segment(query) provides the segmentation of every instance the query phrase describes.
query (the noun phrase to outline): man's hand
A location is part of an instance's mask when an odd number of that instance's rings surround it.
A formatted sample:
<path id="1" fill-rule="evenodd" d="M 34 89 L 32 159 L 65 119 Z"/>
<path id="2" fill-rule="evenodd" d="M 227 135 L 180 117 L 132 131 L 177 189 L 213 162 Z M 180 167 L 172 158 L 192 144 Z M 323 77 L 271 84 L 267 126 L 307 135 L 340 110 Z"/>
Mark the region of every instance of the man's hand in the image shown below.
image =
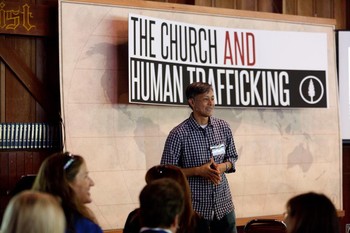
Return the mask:
<path id="1" fill-rule="evenodd" d="M 219 184 L 221 182 L 221 178 L 220 171 L 218 165 L 218 163 L 217 165 L 212 157 L 211 160 L 207 163 L 199 167 L 200 169 L 200 176 L 204 177 L 210 180 L 215 184 Z"/>
<path id="2" fill-rule="evenodd" d="M 209 162 L 198 167 L 187 168 L 183 168 L 181 169 L 187 177 L 194 176 L 200 176 L 205 178 L 209 180 L 215 184 L 219 184 L 221 181 L 221 174 L 225 172 L 226 167 L 225 163 L 218 164 L 216 163 L 215 162 L 213 158 L 211 158 Z"/>

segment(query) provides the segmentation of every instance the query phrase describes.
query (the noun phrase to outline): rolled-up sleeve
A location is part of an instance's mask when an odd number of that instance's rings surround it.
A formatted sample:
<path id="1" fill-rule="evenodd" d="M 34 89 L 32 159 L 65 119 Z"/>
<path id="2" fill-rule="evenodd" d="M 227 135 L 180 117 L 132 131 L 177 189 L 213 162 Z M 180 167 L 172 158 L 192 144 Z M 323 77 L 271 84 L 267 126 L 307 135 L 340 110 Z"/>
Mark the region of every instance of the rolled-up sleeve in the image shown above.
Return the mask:
<path id="1" fill-rule="evenodd" d="M 232 168 L 225 172 L 228 173 L 232 173 L 236 171 L 236 167 L 235 164 L 238 159 L 238 153 L 237 153 L 233 137 L 232 132 L 229 126 L 230 125 L 227 125 L 226 132 L 226 152 L 225 161 L 227 161 L 231 162 L 232 166 Z"/>
<path id="2" fill-rule="evenodd" d="M 160 164 L 169 164 L 179 166 L 179 162 L 181 153 L 181 142 L 180 137 L 174 130 L 169 133 L 169 134 L 166 141 L 161 159 Z"/>

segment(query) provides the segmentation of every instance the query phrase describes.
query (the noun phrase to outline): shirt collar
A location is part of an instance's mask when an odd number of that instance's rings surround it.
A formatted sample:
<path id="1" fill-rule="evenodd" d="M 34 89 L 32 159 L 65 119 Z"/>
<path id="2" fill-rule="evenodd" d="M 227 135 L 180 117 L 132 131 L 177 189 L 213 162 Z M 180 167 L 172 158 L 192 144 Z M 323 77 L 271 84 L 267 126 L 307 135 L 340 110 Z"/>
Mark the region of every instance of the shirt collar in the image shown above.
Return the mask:
<path id="1" fill-rule="evenodd" d="M 199 129 L 203 129 L 198 123 L 193 116 L 193 114 L 192 112 L 189 118 L 190 123 L 192 127 Z M 212 127 L 212 117 L 209 117 L 208 122 L 207 128 L 208 127 Z"/>

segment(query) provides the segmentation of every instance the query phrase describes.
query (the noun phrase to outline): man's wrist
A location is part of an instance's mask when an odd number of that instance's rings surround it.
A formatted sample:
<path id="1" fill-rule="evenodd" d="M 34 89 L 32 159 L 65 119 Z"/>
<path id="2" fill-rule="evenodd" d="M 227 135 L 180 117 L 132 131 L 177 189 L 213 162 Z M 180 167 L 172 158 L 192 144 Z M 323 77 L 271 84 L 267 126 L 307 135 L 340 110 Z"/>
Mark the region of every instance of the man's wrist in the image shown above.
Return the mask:
<path id="1" fill-rule="evenodd" d="M 226 161 L 225 164 L 225 169 L 226 167 L 225 172 L 228 172 L 232 167 L 232 163 L 228 161 Z"/>

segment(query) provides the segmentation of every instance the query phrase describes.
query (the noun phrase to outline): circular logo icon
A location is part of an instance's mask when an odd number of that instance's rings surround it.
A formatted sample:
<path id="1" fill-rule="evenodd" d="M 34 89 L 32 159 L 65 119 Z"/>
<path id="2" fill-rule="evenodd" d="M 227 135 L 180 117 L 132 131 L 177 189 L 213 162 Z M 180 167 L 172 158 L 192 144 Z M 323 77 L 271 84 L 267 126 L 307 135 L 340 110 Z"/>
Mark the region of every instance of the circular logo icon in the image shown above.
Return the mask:
<path id="1" fill-rule="evenodd" d="M 299 88 L 299 92 L 301 97 L 306 103 L 311 104 L 315 104 L 319 102 L 322 98 L 324 94 L 324 88 L 322 83 L 319 78 L 318 78 L 314 76 L 306 76 L 301 82 Z"/>

